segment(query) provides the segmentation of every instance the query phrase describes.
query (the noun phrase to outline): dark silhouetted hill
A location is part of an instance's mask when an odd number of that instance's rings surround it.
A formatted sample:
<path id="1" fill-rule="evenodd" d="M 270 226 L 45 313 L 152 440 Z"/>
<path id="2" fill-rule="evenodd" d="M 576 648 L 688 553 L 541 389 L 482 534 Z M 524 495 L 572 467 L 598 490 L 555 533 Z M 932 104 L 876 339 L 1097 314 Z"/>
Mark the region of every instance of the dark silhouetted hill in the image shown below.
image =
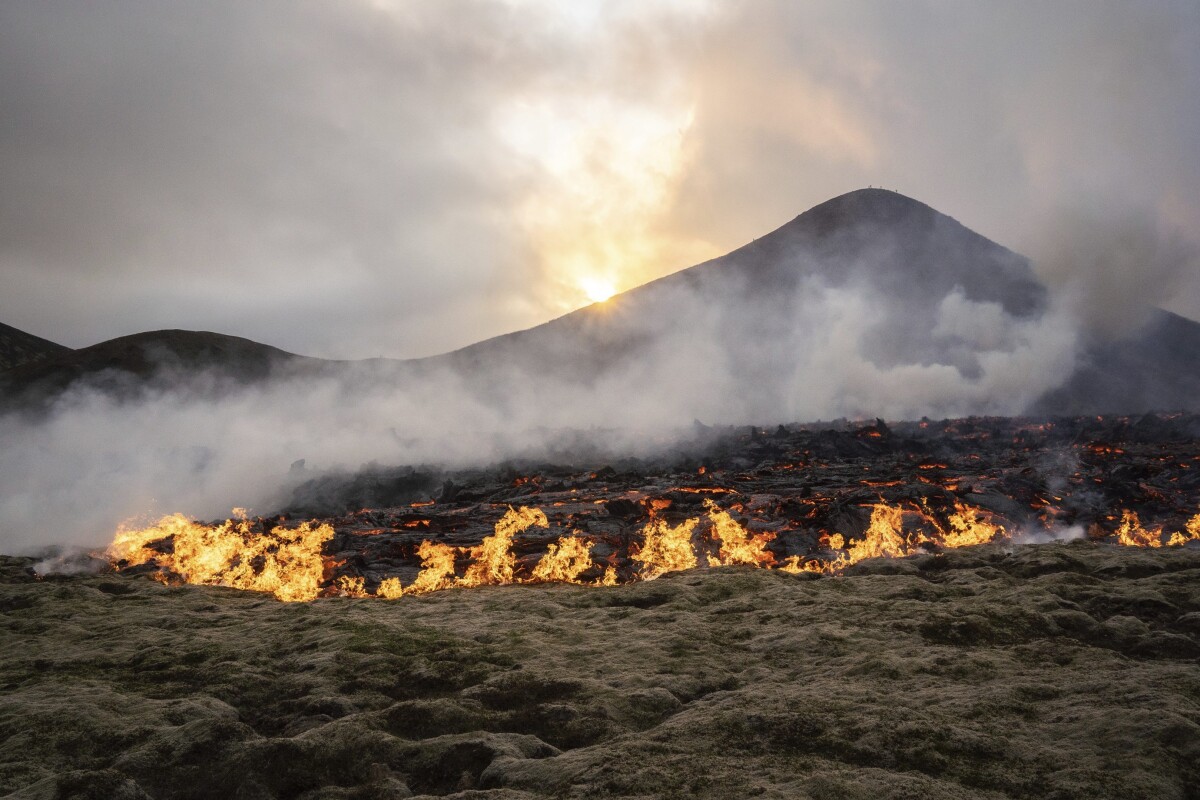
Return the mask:
<path id="1" fill-rule="evenodd" d="M 84 383 L 90 388 L 119 398 L 138 396 L 149 390 L 183 388 L 202 393 L 266 380 L 286 369 L 322 365 L 322 360 L 303 357 L 244 338 L 209 332 L 163 330 L 125 336 L 76 350 L 62 348 L 57 352 L 0 373 L 0 402 L 9 407 L 37 408 L 52 400 L 73 385 Z"/>
<path id="2" fill-rule="evenodd" d="M 7 370 L 29 363 L 41 361 L 70 352 L 70 348 L 0 323 L 0 371 Z"/>

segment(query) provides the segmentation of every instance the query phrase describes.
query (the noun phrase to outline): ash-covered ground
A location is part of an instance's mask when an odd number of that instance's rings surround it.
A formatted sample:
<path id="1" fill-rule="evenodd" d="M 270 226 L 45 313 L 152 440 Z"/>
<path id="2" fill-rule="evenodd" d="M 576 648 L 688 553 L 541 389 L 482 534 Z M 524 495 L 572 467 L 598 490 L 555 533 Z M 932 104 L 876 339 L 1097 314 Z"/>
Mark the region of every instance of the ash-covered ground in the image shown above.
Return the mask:
<path id="1" fill-rule="evenodd" d="M 0 792 L 16 797 L 174 798 L 597 797 L 962 798 L 1194 798 L 1200 786 L 1200 552 L 1193 547 L 1148 550 L 1082 540 L 1035 545 L 993 544 L 901 559 L 864 561 L 836 578 L 739 567 L 683 572 L 623 587 L 509 586 L 449 591 L 391 601 L 332 598 L 297 604 L 221 587 L 168 587 L 136 575 L 34 578 L 31 560 L 5 558 L 0 569 Z"/>

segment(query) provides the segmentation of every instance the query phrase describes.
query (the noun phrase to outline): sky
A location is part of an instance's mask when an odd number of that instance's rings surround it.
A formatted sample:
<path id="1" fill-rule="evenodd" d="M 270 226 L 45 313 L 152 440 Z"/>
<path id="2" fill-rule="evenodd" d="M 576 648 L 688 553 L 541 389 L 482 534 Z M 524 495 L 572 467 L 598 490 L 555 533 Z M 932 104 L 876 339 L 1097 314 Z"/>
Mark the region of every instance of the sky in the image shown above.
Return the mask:
<path id="1" fill-rule="evenodd" d="M 320 2 L 11 0 L 0 9 L 0 321 L 75 348 L 146 329 L 185 328 L 244 336 L 302 354 L 336 358 L 415 357 L 439 353 L 557 317 L 575 308 L 734 249 L 828 198 L 871 184 L 920 199 L 1002 244 L 1030 255 L 1048 284 L 1083 283 L 1093 316 L 1114 319 L 1136 298 L 1200 320 L 1200 4 L 1190 0 L 1146 2 L 755 1 L 347 0 Z"/>

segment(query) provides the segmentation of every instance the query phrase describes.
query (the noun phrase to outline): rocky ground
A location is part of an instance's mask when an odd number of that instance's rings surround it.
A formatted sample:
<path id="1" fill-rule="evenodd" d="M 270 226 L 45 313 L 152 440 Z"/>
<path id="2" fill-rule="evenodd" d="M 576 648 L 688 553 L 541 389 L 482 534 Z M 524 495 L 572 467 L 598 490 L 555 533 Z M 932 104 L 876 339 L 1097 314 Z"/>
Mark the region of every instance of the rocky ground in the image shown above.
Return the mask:
<path id="1" fill-rule="evenodd" d="M 508 586 L 449 591 L 395 600 L 331 598 L 287 605 L 262 595 L 215 587 L 161 585 L 141 576 L 113 574 L 35 579 L 31 560 L 4 558 L 0 570 L 0 794 L 13 797 L 178 798 L 558 797 L 1003 798 L 1200 798 L 1200 548 L 1152 550 L 1076 541 L 1035 545 L 998 544 L 858 564 L 842 577 L 799 575 L 737 567 L 682 572 L 622 587 Z"/>
<path id="2" fill-rule="evenodd" d="M 638 566 L 629 555 L 642 544 L 644 527 L 658 517 L 674 525 L 702 516 L 712 501 L 755 534 L 771 537 L 767 546 L 777 564 L 789 558 L 832 558 L 821 537 L 839 533 L 855 539 L 864 533 L 876 504 L 920 512 L 946 525 L 946 514 L 961 504 L 980 511 L 1016 537 L 1110 536 L 1129 510 L 1148 526 L 1178 533 L 1200 512 L 1200 415 L 1150 414 L 1145 415 L 1035 419 L 997 418 L 778 426 L 774 429 L 697 427 L 694 439 L 657 457 L 604 460 L 565 452 L 540 461 L 513 462 L 484 469 L 450 472 L 422 468 L 366 469 L 354 475 L 323 475 L 299 484 L 286 515 L 259 520 L 262 530 L 314 517 L 330 524 L 337 534 L 326 546 L 325 591 L 333 592 L 340 577 L 363 579 L 369 592 L 389 577 L 410 585 L 422 566 L 417 549 L 423 540 L 463 548 L 478 545 L 510 507 L 540 508 L 550 524 L 522 531 L 514 543 L 518 577 L 528 576 L 553 541 L 570 534 L 589 542 L 596 568 L 583 576 L 595 580 L 605 566 L 614 566 L 621 582 L 637 579 Z M 910 514 L 905 535 L 916 535 L 917 514 Z"/>

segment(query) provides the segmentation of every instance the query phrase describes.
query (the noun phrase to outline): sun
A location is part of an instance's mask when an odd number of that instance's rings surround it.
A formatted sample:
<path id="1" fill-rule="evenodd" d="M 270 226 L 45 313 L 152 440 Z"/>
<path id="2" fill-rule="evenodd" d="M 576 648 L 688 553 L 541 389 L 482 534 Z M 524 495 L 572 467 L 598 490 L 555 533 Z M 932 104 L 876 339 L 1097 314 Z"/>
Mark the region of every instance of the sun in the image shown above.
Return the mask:
<path id="1" fill-rule="evenodd" d="M 606 301 L 612 297 L 617 291 L 610 280 L 599 278 L 586 278 L 580 281 L 580 285 L 587 298 L 593 303 L 601 303 Z"/>

